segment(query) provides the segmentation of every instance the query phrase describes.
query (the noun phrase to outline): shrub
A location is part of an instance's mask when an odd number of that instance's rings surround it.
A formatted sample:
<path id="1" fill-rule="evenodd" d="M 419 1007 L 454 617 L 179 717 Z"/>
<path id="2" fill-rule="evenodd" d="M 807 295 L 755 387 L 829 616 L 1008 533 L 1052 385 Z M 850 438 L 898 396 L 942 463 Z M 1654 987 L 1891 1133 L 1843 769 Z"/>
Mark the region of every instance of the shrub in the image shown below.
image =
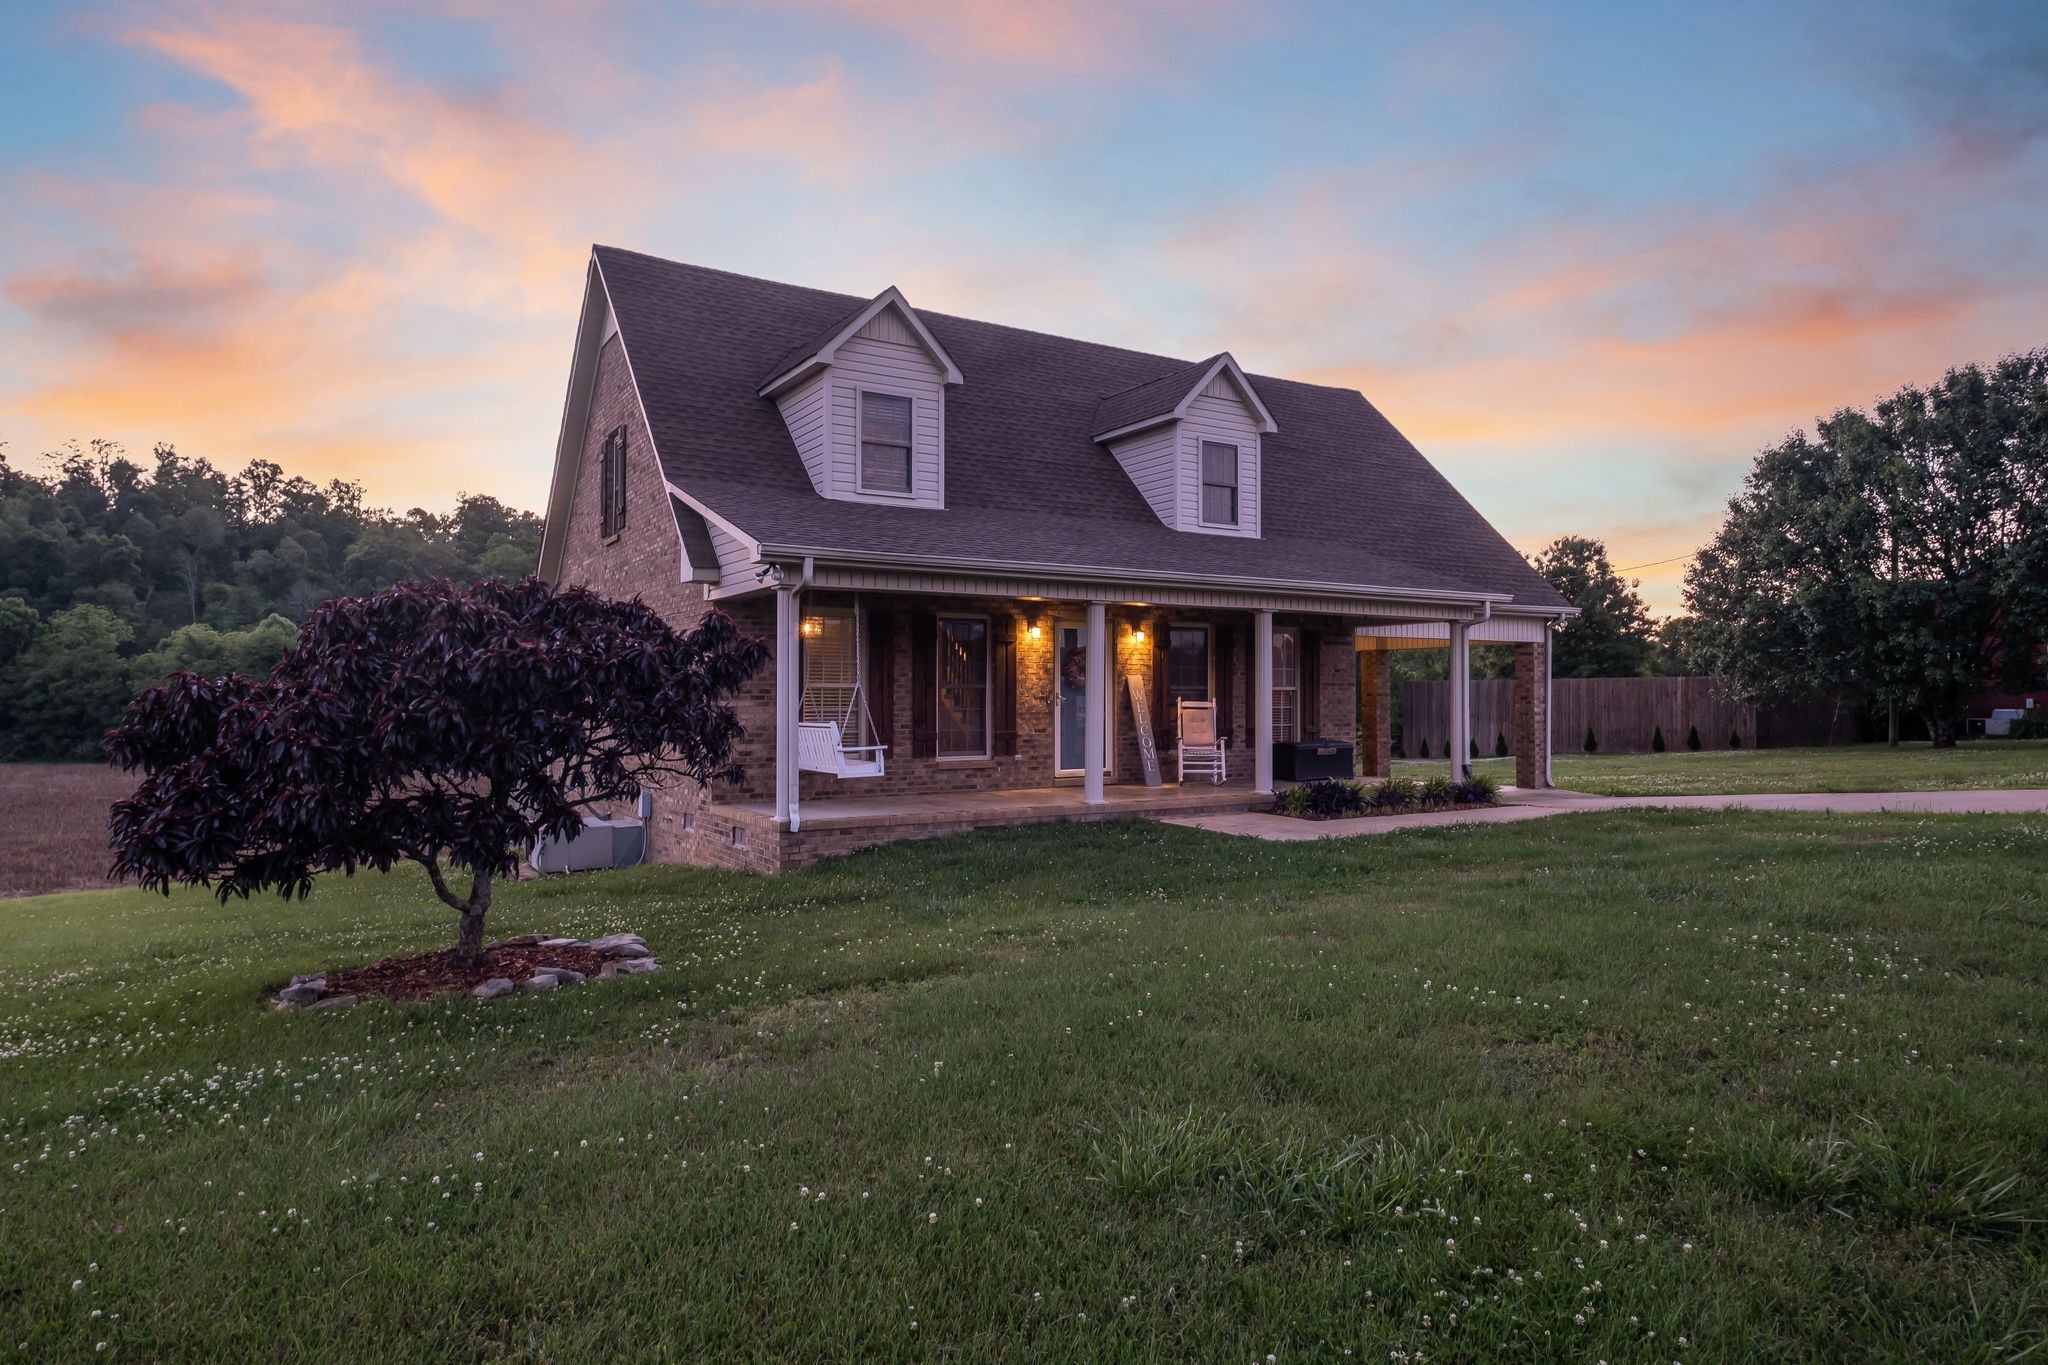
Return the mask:
<path id="1" fill-rule="evenodd" d="M 1398 810 L 1414 805 L 1416 798 L 1416 787 L 1410 780 L 1389 778 L 1376 783 L 1367 795 L 1367 799 L 1374 808 L 1385 810 Z"/>
<path id="2" fill-rule="evenodd" d="M 1496 743 L 1494 747 L 1494 755 L 1498 758 L 1504 758 L 1509 756 L 1509 746 L 1504 734 L 1497 731 Z"/>
<path id="3" fill-rule="evenodd" d="M 1470 752 L 1469 757 L 1476 760 L 1481 756 L 1476 742 L 1476 736 L 1469 741 Z"/>
<path id="4" fill-rule="evenodd" d="M 1741 748 L 1741 740 L 1739 734 L 1736 730 L 1731 729 L 1728 742 L 1728 747 L 1732 750 Z"/>
<path id="5" fill-rule="evenodd" d="M 1687 748 L 1693 752 L 1699 752 L 1703 747 L 1696 724 L 1690 727 L 1687 739 Z"/>
<path id="6" fill-rule="evenodd" d="M 1366 806 L 1365 790 L 1359 782 L 1339 779 L 1318 779 L 1289 788 L 1277 798 L 1275 809 L 1280 813 L 1303 818 L 1327 819 L 1362 814 Z"/>
<path id="7" fill-rule="evenodd" d="M 1329 818 L 1360 814 L 1364 809 L 1364 799 L 1361 785 L 1354 781 L 1335 779 L 1320 779 L 1305 784 L 1303 789 L 1308 793 L 1307 802 L 1310 814 L 1319 818 Z"/>
<path id="8" fill-rule="evenodd" d="M 1593 729 L 1589 724 L 1583 743 L 1584 752 L 1591 754 L 1598 751 L 1598 741 Z"/>
<path id="9" fill-rule="evenodd" d="M 1498 784 L 1489 776 L 1477 774 L 1453 785 L 1454 799 L 1458 804 L 1491 805 L 1498 803 Z"/>
<path id="10" fill-rule="evenodd" d="M 1654 729 L 1651 748 L 1653 753 L 1661 753 L 1666 752 L 1667 746 L 1660 726 Z"/>
<path id="11" fill-rule="evenodd" d="M 2048 716 L 2035 712 L 2022 717 L 2012 722 L 2009 733 L 2009 738 L 2020 739 L 2048 739 Z"/>
<path id="12" fill-rule="evenodd" d="M 1417 758 L 1426 760 L 1431 757 L 1429 741 L 1425 738 L 1418 743 L 1418 751 Z"/>
<path id="13" fill-rule="evenodd" d="M 1448 776 L 1440 775 L 1430 778 L 1421 784 L 1418 793 L 1418 804 L 1426 808 L 1437 808 L 1451 804 L 1456 798 L 1454 785 Z"/>

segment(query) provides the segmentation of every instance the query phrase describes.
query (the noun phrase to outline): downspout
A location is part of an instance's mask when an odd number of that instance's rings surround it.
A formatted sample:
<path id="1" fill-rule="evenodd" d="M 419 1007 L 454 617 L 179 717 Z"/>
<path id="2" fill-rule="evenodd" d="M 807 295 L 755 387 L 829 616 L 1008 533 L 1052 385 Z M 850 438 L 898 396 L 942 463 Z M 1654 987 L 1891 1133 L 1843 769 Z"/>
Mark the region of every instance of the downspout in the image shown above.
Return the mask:
<path id="1" fill-rule="evenodd" d="M 801 820 L 799 805 L 799 795 L 802 769 L 799 763 L 793 763 L 788 795 L 787 827 L 792 834 L 799 832 Z M 800 580 L 792 592 L 791 602 L 797 623 L 797 640 L 801 638 L 801 611 L 802 593 L 812 582 L 815 564 L 813 556 L 803 558 Z M 800 722 L 801 673 L 799 660 L 795 669 L 799 696 L 791 700 L 791 704 L 797 711 L 796 721 Z M 793 738 L 795 727 L 794 721 L 789 728 Z"/>

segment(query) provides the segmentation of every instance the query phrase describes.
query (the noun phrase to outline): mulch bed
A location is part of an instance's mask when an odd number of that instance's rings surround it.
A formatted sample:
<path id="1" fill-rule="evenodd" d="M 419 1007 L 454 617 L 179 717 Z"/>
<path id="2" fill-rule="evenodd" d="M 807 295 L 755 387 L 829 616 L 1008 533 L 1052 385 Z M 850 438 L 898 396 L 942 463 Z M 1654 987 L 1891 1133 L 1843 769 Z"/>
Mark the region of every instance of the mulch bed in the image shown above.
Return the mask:
<path id="1" fill-rule="evenodd" d="M 361 967 L 327 972 L 324 978 L 331 994 L 381 994 L 401 999 L 419 1000 L 454 988 L 467 991 L 496 976 L 522 982 L 542 967 L 568 968 L 595 979 L 610 960 L 604 953 L 585 947 L 546 947 L 536 946 L 494 946 L 486 949 L 484 961 L 476 965 L 458 965 L 453 949 L 400 958 L 389 958 Z"/>

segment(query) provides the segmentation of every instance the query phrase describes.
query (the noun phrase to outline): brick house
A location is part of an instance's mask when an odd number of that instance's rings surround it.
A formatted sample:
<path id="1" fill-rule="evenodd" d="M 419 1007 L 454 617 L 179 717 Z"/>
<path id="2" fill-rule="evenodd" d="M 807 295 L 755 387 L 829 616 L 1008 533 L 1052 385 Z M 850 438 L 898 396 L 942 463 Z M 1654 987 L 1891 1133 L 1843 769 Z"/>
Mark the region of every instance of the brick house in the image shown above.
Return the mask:
<path id="1" fill-rule="evenodd" d="M 914 309 L 895 288 L 866 299 L 764 281 L 599 246 L 592 253 L 549 501 L 540 570 L 547 579 L 643 599 L 679 626 L 716 607 L 771 644 L 772 661 L 740 697 L 747 778 L 737 786 L 655 792 L 647 837 L 652 858 L 776 871 L 891 839 L 1037 820 L 1247 807 L 1266 802 L 1294 741 L 1356 741 L 1363 773 L 1389 770 L 1386 649 L 1448 646 L 1456 677 L 1475 642 L 1515 647 L 1519 727 L 1543 737 L 1551 626 L 1570 608 L 1358 392 L 1246 374 L 1228 353 L 1191 363 Z M 1213 702 L 1230 761 L 1225 782 L 1175 783 L 1176 703 Z M 1518 745 L 1518 783 L 1547 783 L 1548 752 L 1540 739 Z"/>

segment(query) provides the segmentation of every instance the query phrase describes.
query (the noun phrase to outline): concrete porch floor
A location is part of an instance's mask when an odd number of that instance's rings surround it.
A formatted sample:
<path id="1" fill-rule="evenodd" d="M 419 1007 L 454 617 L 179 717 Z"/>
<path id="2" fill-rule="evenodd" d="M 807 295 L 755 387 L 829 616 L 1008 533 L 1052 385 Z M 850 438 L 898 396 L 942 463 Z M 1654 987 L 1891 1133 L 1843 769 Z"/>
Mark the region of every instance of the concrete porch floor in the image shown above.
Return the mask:
<path id="1" fill-rule="evenodd" d="M 950 829 L 983 821 L 992 825 L 1073 819 L 1185 816 L 1261 810 L 1271 804 L 1272 797 L 1255 794 L 1248 779 L 1220 784 L 1196 782 L 1148 787 L 1138 784 L 1106 785 L 1104 805 L 1088 806 L 1078 785 L 932 794 L 830 797 L 803 801 L 798 810 L 804 833 L 846 829 L 882 829 L 909 826 L 944 826 Z M 773 823 L 772 803 L 741 803 L 727 808 L 761 822 Z"/>

